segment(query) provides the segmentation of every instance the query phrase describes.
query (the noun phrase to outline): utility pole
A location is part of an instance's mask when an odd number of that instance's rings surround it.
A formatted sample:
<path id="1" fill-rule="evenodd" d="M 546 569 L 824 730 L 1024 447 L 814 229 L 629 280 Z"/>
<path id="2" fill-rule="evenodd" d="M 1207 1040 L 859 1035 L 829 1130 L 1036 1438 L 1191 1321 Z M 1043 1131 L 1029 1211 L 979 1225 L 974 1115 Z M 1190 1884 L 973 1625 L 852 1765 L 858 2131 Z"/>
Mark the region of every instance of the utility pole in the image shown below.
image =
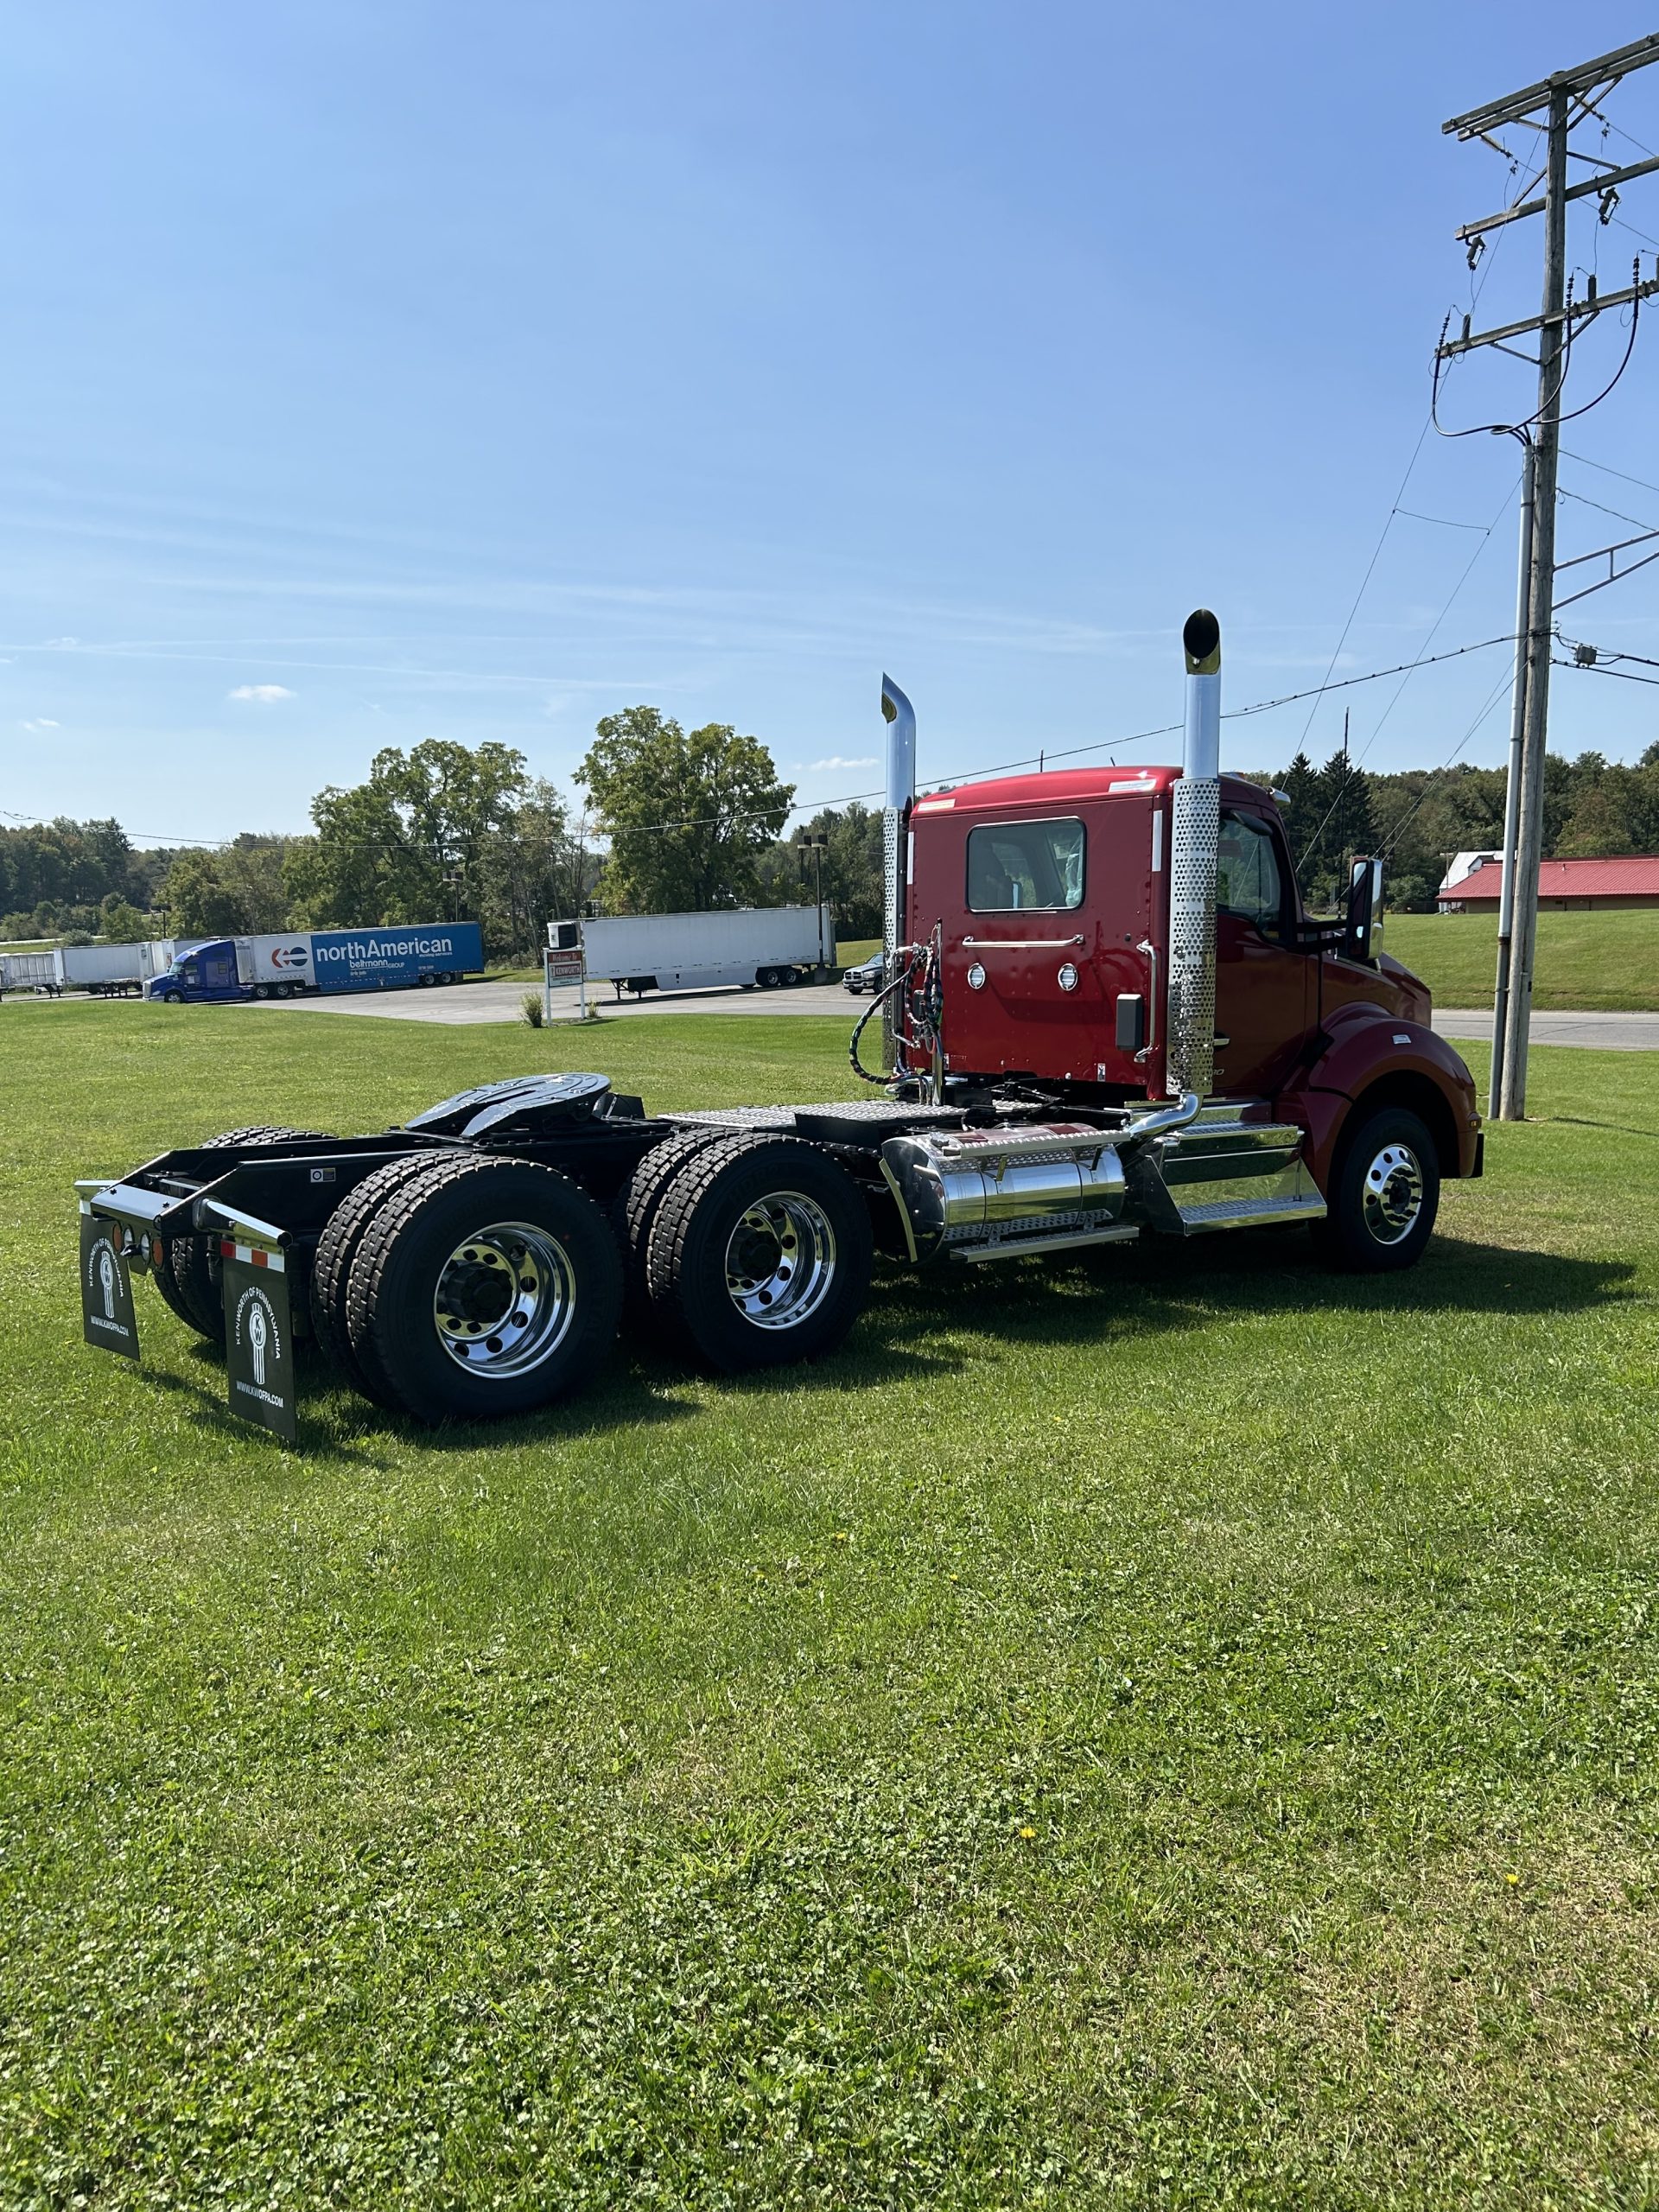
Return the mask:
<path id="1" fill-rule="evenodd" d="M 1525 1109 L 1548 730 L 1560 399 L 1565 356 L 1566 207 L 1568 91 L 1560 85 L 1550 92 L 1546 182 L 1544 276 L 1540 337 L 1538 417 L 1534 452 L 1534 491 L 1522 761 L 1511 891 L 1511 933 L 1502 1088 L 1492 1109 L 1502 1121 L 1523 1120 Z"/>
<path id="2" fill-rule="evenodd" d="M 1535 498 L 1535 447 L 1529 432 L 1522 432 L 1524 452 L 1522 481 L 1515 667 L 1503 846 L 1493 1036 L 1488 1101 L 1494 1114 L 1503 1094 L 1510 985 L 1515 883 L 1515 865 L 1527 695 Z"/>
<path id="3" fill-rule="evenodd" d="M 1492 134 L 1516 124 L 1546 134 L 1543 197 L 1519 202 L 1461 228 L 1456 235 L 1477 255 L 1489 231 L 1541 212 L 1545 219 L 1542 298 L 1539 315 L 1475 334 L 1466 315 L 1459 338 L 1440 344 L 1436 359 L 1443 362 L 1488 344 L 1514 353 L 1507 340 L 1535 330 L 1539 335 L 1537 404 L 1531 423 L 1524 470 L 1519 631 L 1506 815 L 1491 1111 L 1503 1121 L 1524 1119 L 1547 753 L 1550 653 L 1554 613 L 1554 543 L 1561 392 L 1574 325 L 1617 305 L 1638 303 L 1659 288 L 1659 276 L 1643 283 L 1638 259 L 1629 289 L 1599 296 L 1592 277 L 1583 302 L 1567 302 L 1566 222 L 1568 202 L 1595 194 L 1604 223 L 1610 218 L 1619 183 L 1659 168 L 1659 156 L 1619 168 L 1569 148 L 1570 131 L 1588 116 L 1600 117 L 1594 103 L 1631 71 L 1659 60 L 1657 33 L 1446 122 L 1443 132 L 1503 148 Z M 1573 184 L 1567 177 L 1569 151 L 1597 172 Z"/>

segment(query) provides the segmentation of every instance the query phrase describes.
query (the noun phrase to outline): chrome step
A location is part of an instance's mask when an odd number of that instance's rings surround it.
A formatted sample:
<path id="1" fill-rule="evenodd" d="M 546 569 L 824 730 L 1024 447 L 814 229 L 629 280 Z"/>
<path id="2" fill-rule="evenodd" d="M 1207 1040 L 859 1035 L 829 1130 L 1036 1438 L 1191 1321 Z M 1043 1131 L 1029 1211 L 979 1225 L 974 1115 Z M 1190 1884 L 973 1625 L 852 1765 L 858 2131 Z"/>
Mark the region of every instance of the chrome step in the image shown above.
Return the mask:
<path id="1" fill-rule="evenodd" d="M 1273 1224 L 1277 1222 L 1316 1221 L 1325 1217 L 1327 1208 L 1304 1163 L 1299 1158 L 1268 1177 L 1253 1181 L 1241 1177 L 1178 1185 L 1171 1191 L 1184 1236 L 1224 1229 Z"/>
<path id="2" fill-rule="evenodd" d="M 1118 1223 L 1095 1229 L 1021 1238 L 1008 1237 L 974 1245 L 954 1245 L 948 1248 L 950 1257 L 963 1262 L 979 1263 L 1037 1254 L 1049 1254 L 1075 1248 L 1135 1241 L 1140 1235 L 1139 1224 Z"/>

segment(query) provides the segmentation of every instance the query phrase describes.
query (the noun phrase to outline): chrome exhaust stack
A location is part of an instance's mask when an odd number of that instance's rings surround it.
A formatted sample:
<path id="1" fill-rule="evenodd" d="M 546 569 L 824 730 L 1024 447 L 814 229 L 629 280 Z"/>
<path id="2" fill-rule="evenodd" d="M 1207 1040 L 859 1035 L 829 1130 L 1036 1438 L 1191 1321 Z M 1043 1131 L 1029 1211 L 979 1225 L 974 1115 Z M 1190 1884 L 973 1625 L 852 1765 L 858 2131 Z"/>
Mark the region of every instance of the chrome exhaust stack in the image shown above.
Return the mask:
<path id="1" fill-rule="evenodd" d="M 897 950 L 907 942 L 906 915 L 907 822 L 915 787 L 915 715 L 906 694 L 884 673 L 881 691 L 881 711 L 888 727 L 886 745 L 886 801 L 883 819 L 884 922 L 883 930 L 884 990 L 893 983 Z M 888 992 L 882 1005 L 882 1062 L 885 1073 L 893 1075 L 897 1069 L 900 1020 L 897 995 Z"/>
<path id="2" fill-rule="evenodd" d="M 1190 615 L 1182 631 L 1186 677 L 1185 728 L 1182 776 L 1173 791 L 1165 1094 L 1208 1096 L 1213 1087 L 1216 976 L 1216 900 L 1219 816 L 1220 629 L 1214 613 L 1201 608 Z"/>

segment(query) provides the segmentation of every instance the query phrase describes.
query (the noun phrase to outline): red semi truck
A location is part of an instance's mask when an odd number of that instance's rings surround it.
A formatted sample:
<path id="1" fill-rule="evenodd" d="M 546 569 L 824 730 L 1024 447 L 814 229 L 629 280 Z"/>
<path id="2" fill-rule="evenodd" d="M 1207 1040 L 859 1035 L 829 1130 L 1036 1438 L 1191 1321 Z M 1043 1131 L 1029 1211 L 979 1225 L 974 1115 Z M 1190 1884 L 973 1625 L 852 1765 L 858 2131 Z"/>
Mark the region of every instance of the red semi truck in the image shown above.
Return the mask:
<path id="1" fill-rule="evenodd" d="M 597 1075 L 532 1075 L 461 1094 L 381 1135 L 343 1138 L 284 1128 L 245 1129 L 162 1154 L 121 1179 L 80 1182 L 82 1307 L 87 1341 L 137 1357 L 131 1275 L 147 1274 L 177 1314 L 226 1345 L 231 1409 L 292 1438 L 296 1422 L 293 1337 L 311 1335 L 348 1380 L 386 1407 L 426 1422 L 521 1413 L 580 1388 L 623 1325 L 658 1327 L 715 1370 L 737 1371 L 831 1352 L 865 1304 L 877 1251 L 902 1264 L 976 1264 L 1245 1226 L 1303 1225 L 1338 1267 L 1390 1270 L 1414 1263 L 1433 1230 L 1442 1179 L 1480 1174 L 1483 1136 L 1469 1070 L 1432 1031 L 1427 988 L 1373 944 L 1381 867 L 1357 861 L 1344 915 L 1325 921 L 1305 913 L 1273 794 L 1218 769 L 1220 633 L 1203 611 L 1185 627 L 1188 721 L 1182 768 L 1085 769 L 1001 779 L 915 798 L 913 715 L 887 682 L 887 982 L 852 1033 L 852 1063 L 880 1094 L 862 1101 L 652 1115 Z M 879 1011 L 883 1065 L 866 1070 L 860 1040 Z"/>

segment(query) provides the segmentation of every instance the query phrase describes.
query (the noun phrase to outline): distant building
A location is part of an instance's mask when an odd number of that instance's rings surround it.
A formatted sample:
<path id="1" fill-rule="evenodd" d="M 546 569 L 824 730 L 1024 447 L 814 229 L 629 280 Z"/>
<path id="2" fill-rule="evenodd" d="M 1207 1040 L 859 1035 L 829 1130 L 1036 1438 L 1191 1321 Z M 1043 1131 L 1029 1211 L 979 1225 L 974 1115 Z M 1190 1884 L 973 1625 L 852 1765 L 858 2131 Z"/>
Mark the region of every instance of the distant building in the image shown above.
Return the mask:
<path id="1" fill-rule="evenodd" d="M 1451 896 L 1450 887 L 1459 883 L 1486 864 L 1501 865 L 1501 854 L 1489 849 L 1470 849 L 1458 852 L 1452 855 L 1445 873 L 1437 896 L 1442 899 Z"/>
<path id="2" fill-rule="evenodd" d="M 1585 911 L 1659 907 L 1659 855 L 1544 861 L 1539 864 L 1539 908 Z M 1459 880 L 1451 870 L 1436 897 L 1440 912 L 1496 911 L 1500 898 L 1502 869 L 1497 855 L 1481 854 L 1456 856 L 1473 863 Z"/>

